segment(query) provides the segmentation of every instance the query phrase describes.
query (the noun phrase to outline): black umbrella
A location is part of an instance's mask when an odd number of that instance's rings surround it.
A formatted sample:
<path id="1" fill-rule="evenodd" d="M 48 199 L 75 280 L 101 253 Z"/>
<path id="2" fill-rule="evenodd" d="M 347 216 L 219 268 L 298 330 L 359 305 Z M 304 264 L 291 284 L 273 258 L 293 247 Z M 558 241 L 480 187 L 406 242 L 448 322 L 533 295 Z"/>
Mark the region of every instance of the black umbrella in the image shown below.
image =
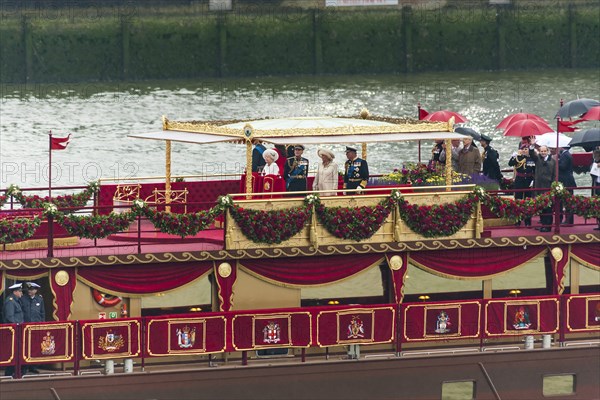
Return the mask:
<path id="1" fill-rule="evenodd" d="M 473 129 L 465 127 L 458 127 L 453 130 L 457 133 L 470 136 L 475 140 L 479 140 L 481 139 L 481 135 Z"/>
<path id="2" fill-rule="evenodd" d="M 592 129 L 583 130 L 575 133 L 569 145 L 572 147 L 575 146 L 583 147 L 587 151 L 592 151 L 595 147 L 600 146 L 600 128 L 590 128 Z"/>
<path id="3" fill-rule="evenodd" d="M 582 115 L 588 112 L 591 108 L 596 106 L 600 106 L 600 102 L 596 100 L 592 99 L 576 99 L 578 100 L 573 100 L 566 103 L 557 111 L 556 117 L 561 117 L 559 118 L 565 119 L 573 117 Z"/>

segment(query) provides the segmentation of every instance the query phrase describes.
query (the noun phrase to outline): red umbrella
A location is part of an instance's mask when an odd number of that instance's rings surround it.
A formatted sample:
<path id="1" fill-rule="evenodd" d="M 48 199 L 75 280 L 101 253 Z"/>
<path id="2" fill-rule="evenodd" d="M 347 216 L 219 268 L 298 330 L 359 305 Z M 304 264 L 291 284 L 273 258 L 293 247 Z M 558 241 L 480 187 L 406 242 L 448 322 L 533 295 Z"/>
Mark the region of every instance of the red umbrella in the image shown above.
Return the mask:
<path id="1" fill-rule="evenodd" d="M 455 112 L 447 110 L 440 110 L 442 111 L 437 111 L 429 114 L 423 118 L 423 120 L 432 121 L 442 122 L 446 122 L 450 120 L 450 118 L 454 117 L 456 123 L 462 123 L 467 122 L 467 119 L 461 115 Z"/>
<path id="2" fill-rule="evenodd" d="M 531 119 L 523 119 L 510 124 L 505 128 L 504 136 L 514 136 L 521 137 L 541 135 L 547 133 L 555 131 L 544 121 L 542 121 Z"/>
<path id="3" fill-rule="evenodd" d="M 505 129 L 512 123 L 521 120 L 538 120 L 543 122 L 547 122 L 544 119 L 534 114 L 524 113 L 518 113 L 512 114 L 504 118 L 496 127 L 496 129 Z"/>
<path id="4" fill-rule="evenodd" d="M 594 106 L 596 107 L 592 107 L 589 111 L 584 114 L 582 118 L 583 120 L 592 121 L 600 121 L 600 106 Z"/>

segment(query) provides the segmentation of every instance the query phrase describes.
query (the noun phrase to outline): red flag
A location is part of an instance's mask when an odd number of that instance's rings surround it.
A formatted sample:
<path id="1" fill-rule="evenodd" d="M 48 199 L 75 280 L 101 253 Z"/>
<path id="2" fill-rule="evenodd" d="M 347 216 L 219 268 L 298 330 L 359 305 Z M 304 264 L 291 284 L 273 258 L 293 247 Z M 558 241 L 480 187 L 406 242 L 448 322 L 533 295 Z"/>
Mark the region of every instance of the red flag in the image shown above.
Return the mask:
<path id="1" fill-rule="evenodd" d="M 430 115 L 428 114 L 430 113 L 425 110 L 421 108 L 419 110 L 419 120 L 423 120 L 427 115 Z"/>
<path id="2" fill-rule="evenodd" d="M 51 150 L 61 150 L 66 149 L 66 148 L 69 143 L 70 138 L 70 134 L 66 137 L 62 138 L 56 137 L 52 137 L 51 140 Z"/>

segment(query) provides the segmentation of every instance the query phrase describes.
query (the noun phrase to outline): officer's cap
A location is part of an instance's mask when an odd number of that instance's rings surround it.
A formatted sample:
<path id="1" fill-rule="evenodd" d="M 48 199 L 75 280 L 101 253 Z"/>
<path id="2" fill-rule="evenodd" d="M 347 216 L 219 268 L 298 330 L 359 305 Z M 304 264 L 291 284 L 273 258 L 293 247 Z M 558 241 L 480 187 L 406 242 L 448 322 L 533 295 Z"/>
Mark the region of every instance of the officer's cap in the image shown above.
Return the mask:
<path id="1" fill-rule="evenodd" d="M 489 143 L 493 140 L 490 137 L 484 134 L 481 134 L 481 139 L 479 140 L 483 141 L 487 141 L 485 142 Z"/>
<path id="2" fill-rule="evenodd" d="M 9 289 L 14 291 L 15 290 L 22 290 L 22 283 L 18 283 L 14 284 L 7 289 Z"/>
<path id="3" fill-rule="evenodd" d="M 28 282 L 24 284 L 27 289 L 39 289 L 41 286 L 36 283 L 32 282 Z"/>
<path id="4" fill-rule="evenodd" d="M 346 153 L 349 152 L 357 152 L 356 148 L 351 147 L 347 146 L 345 151 Z"/>
<path id="5" fill-rule="evenodd" d="M 302 145 L 295 145 L 294 148 L 294 150 L 305 150 L 305 147 Z"/>

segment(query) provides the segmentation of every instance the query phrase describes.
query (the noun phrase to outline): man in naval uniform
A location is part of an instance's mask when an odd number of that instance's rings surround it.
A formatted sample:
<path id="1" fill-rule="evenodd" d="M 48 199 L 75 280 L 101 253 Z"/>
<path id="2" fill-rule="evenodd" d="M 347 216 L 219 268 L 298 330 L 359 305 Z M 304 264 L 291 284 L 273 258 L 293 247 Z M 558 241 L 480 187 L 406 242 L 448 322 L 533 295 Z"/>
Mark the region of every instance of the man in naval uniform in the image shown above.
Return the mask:
<path id="1" fill-rule="evenodd" d="M 28 282 L 24 284 L 24 286 L 27 293 L 20 298 L 21 305 L 23 312 L 24 322 L 43 322 L 46 320 L 45 315 L 45 308 L 42 296 L 37 293 L 40 286 L 36 283 L 32 282 Z M 30 365 L 26 368 L 34 374 L 38 374 L 39 372 L 35 365 Z"/>
<path id="2" fill-rule="evenodd" d="M 13 285 L 8 288 L 12 292 L 5 300 L 3 311 L 3 322 L 13 324 L 19 324 L 24 322 L 24 318 L 22 309 L 21 304 L 19 300 L 23 295 L 21 282 Z M 5 376 L 11 376 L 14 374 L 15 370 L 14 366 L 8 366 L 5 371 Z"/>
<path id="3" fill-rule="evenodd" d="M 294 145 L 294 156 L 287 158 L 284 168 L 284 173 L 283 177 L 286 182 L 286 189 L 288 192 L 301 191 L 307 191 L 307 176 L 309 165 L 309 160 L 302 157 L 304 146 L 300 145 Z"/>
<path id="4" fill-rule="evenodd" d="M 344 174 L 344 189 L 358 189 L 359 192 L 366 187 L 369 177 L 369 173 L 367 161 L 357 157 L 357 149 L 350 147 L 346 147 L 346 155 L 348 159 L 345 163 Z"/>

